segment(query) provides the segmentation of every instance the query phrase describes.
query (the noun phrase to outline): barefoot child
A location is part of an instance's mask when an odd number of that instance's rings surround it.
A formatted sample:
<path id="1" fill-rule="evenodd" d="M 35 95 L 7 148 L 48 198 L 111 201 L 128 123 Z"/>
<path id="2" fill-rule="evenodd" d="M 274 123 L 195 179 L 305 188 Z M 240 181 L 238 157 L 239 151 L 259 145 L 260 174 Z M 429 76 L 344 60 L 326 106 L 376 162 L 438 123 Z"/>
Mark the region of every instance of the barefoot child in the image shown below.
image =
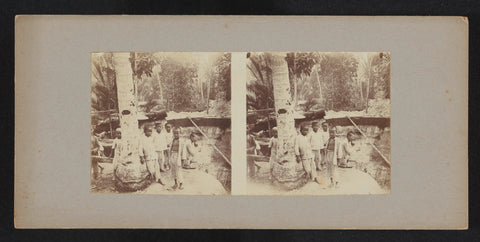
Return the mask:
<path id="1" fill-rule="evenodd" d="M 91 155 L 94 156 L 103 156 L 104 147 L 101 145 L 97 137 L 95 136 L 93 127 L 92 126 L 91 133 Z M 95 181 L 96 180 L 101 172 L 101 171 L 98 170 L 102 168 L 98 165 L 98 164 L 97 160 L 92 158 L 91 159 L 91 167 L 92 177 Z"/>
<path id="2" fill-rule="evenodd" d="M 324 143 L 323 138 L 321 132 L 319 131 L 319 127 L 318 122 L 312 122 L 312 128 L 313 132 L 310 135 L 310 142 L 314 159 L 315 164 L 317 170 L 321 170 L 321 165 L 320 161 L 321 157 L 320 151 L 322 147 L 323 149 Z"/>
<path id="3" fill-rule="evenodd" d="M 156 153 L 157 153 L 158 163 L 160 171 L 163 172 L 166 170 L 165 158 L 164 151 L 168 149 L 167 148 L 165 133 L 163 131 L 163 126 L 161 122 L 156 122 L 155 125 L 155 131 L 153 135 L 153 141 Z"/>
<path id="4" fill-rule="evenodd" d="M 164 169 L 167 170 L 171 169 L 170 168 L 170 150 L 173 138 L 172 127 L 172 125 L 168 123 L 165 124 L 165 128 L 166 129 L 162 130 L 164 139 L 165 139 L 165 143 L 166 145 L 164 151 L 163 149 L 165 161 L 165 165 Z"/>
<path id="5" fill-rule="evenodd" d="M 268 147 L 270 150 L 270 157 L 269 161 L 270 171 L 270 179 L 274 178 L 273 177 L 273 162 L 275 161 L 277 153 L 278 143 L 278 132 L 277 127 L 273 127 L 275 128 L 272 128 L 273 137 L 271 138 L 269 142 Z"/>
<path id="6" fill-rule="evenodd" d="M 173 190 L 176 190 L 177 188 L 181 190 L 185 187 L 183 187 L 183 182 L 182 165 L 182 155 L 184 151 L 185 142 L 184 140 L 180 138 L 180 128 L 176 126 L 173 130 L 173 139 L 170 148 L 170 153 L 169 151 L 170 157 L 170 164 L 172 169 L 172 173 L 174 177 L 175 183 L 172 187 Z"/>
<path id="7" fill-rule="evenodd" d="M 320 156 L 321 154 L 320 160 L 320 164 L 321 164 L 320 168 L 323 169 L 325 168 L 326 164 L 326 159 L 325 161 L 326 153 L 326 149 L 327 141 L 329 140 L 328 123 L 324 121 L 321 126 L 322 126 L 322 129 L 319 131 L 322 137 L 323 144 L 320 150 Z"/>
<path id="8" fill-rule="evenodd" d="M 257 141 L 256 141 L 254 136 L 253 133 L 249 127 L 247 127 L 247 172 L 249 177 L 254 177 L 256 173 L 259 168 L 255 163 L 255 158 L 251 157 L 248 157 L 248 155 L 257 155 L 260 151 L 260 146 Z"/>
<path id="9" fill-rule="evenodd" d="M 115 180 L 115 173 L 118 163 L 119 157 L 120 159 L 121 147 L 122 147 L 121 140 L 122 136 L 121 135 L 121 129 L 119 128 L 117 128 L 115 132 L 116 137 L 115 138 L 112 146 L 113 152 L 111 152 L 111 153 L 113 157 L 113 180 Z"/>
<path id="10" fill-rule="evenodd" d="M 325 160 L 326 158 L 327 171 L 327 175 L 330 179 L 331 183 L 330 183 L 329 187 L 334 187 L 332 186 L 338 187 L 338 181 L 336 181 L 335 172 L 335 167 L 337 164 L 339 146 L 339 142 L 336 139 L 336 129 L 337 128 L 333 127 L 329 129 L 329 136 L 330 136 L 327 142 L 326 149 L 326 155 Z"/>
<path id="11" fill-rule="evenodd" d="M 152 132 L 152 127 L 149 125 L 144 125 L 144 135 L 141 136 L 140 141 L 139 153 L 140 157 L 141 163 L 146 163 L 147 169 L 150 174 L 150 178 L 155 181 L 157 181 L 161 184 L 163 184 L 160 178 L 160 173 L 157 160 L 157 154 L 155 150 L 153 141 Z"/>
<path id="12" fill-rule="evenodd" d="M 308 135 L 309 129 L 307 125 L 302 125 L 300 129 L 300 133 L 297 137 L 295 143 L 295 151 L 297 162 L 302 162 L 304 168 L 307 174 L 309 179 L 318 183 L 315 161 L 314 163 L 313 158 L 312 149 L 308 139 Z"/>

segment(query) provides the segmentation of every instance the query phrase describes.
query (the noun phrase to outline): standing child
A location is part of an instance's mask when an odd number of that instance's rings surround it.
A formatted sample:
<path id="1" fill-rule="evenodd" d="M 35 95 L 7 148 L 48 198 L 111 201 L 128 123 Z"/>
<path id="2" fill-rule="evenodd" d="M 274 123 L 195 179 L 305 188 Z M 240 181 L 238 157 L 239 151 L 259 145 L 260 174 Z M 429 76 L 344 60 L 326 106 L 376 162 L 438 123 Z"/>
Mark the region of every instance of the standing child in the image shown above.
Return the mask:
<path id="1" fill-rule="evenodd" d="M 166 145 L 164 151 L 163 149 L 165 161 L 165 170 L 169 170 L 170 168 L 170 150 L 173 138 L 172 127 L 172 125 L 168 123 L 165 124 L 165 129 L 162 131 L 165 142 Z"/>
<path id="2" fill-rule="evenodd" d="M 256 141 L 254 136 L 253 133 L 249 127 L 247 127 L 247 172 L 249 177 L 254 177 L 256 173 L 256 172 L 259 168 L 257 164 L 255 164 L 255 158 L 251 157 L 252 156 L 248 157 L 248 155 L 256 155 L 258 154 L 260 150 L 260 146 L 257 141 Z"/>
<path id="3" fill-rule="evenodd" d="M 182 162 L 183 164 L 182 157 L 185 147 L 185 142 L 184 140 L 180 138 L 180 129 L 181 128 L 177 127 L 173 129 L 173 139 L 170 148 L 170 164 L 172 168 L 172 172 L 174 177 L 175 183 L 172 187 L 173 190 L 176 190 L 177 188 L 181 190 L 184 188 L 183 185 L 183 175 L 181 170 Z"/>
<path id="4" fill-rule="evenodd" d="M 317 170 L 321 170 L 321 156 L 320 151 L 322 147 L 323 149 L 324 143 L 323 138 L 321 132 L 319 132 L 319 126 L 318 122 L 312 122 L 312 128 L 313 132 L 310 135 L 310 142 L 314 159 L 315 164 Z"/>
<path id="5" fill-rule="evenodd" d="M 322 130 L 319 131 L 322 137 L 322 139 L 323 143 L 321 148 L 320 151 L 321 158 L 320 159 L 321 167 L 322 169 L 326 167 L 326 146 L 329 139 L 328 123 L 324 121 L 321 126 L 322 126 Z"/>
<path id="6" fill-rule="evenodd" d="M 157 154 L 159 168 L 161 172 L 164 172 L 166 168 L 165 162 L 165 158 L 164 151 L 168 149 L 167 148 L 165 133 L 163 131 L 163 126 L 161 122 L 156 122 L 155 125 L 155 131 L 153 135 L 153 139 L 155 150 Z"/>
<path id="7" fill-rule="evenodd" d="M 120 155 L 122 147 L 121 140 L 122 137 L 120 128 L 117 128 L 115 132 L 116 137 L 115 138 L 112 146 L 113 152 L 110 153 L 113 155 L 113 180 L 115 180 L 115 173 L 118 163 L 119 158 L 120 160 Z"/>
<path id="8" fill-rule="evenodd" d="M 337 128 L 333 127 L 329 129 L 329 139 L 327 140 L 326 151 L 326 156 L 327 174 L 330 179 L 331 183 L 330 183 L 329 187 L 334 187 L 332 186 L 338 187 L 338 181 L 336 180 L 335 173 L 335 167 L 337 164 L 338 155 L 339 149 L 339 143 L 336 139 L 336 129 Z"/>
<path id="9" fill-rule="evenodd" d="M 104 147 L 101 145 L 97 137 L 95 136 L 93 127 L 92 126 L 91 133 L 91 155 L 94 156 L 103 156 Z M 99 169 L 103 169 L 98 165 L 98 161 L 92 157 L 91 160 L 92 179 L 96 180 L 101 172 Z"/>
<path id="10" fill-rule="evenodd" d="M 161 184 L 163 184 L 160 178 L 160 173 L 157 160 L 157 154 L 155 150 L 153 141 L 152 132 L 152 127 L 149 125 L 144 125 L 144 135 L 140 139 L 140 144 L 139 151 L 141 163 L 146 163 L 147 169 L 150 174 L 150 178 L 155 181 L 157 181 Z"/>
<path id="11" fill-rule="evenodd" d="M 295 143 L 295 151 L 297 162 L 302 162 L 303 166 L 305 170 L 308 175 L 309 179 L 318 183 L 319 183 L 317 176 L 316 166 L 314 160 L 313 162 L 313 158 L 312 149 L 308 137 L 309 127 L 306 125 L 302 125 L 300 129 L 300 135 L 297 136 Z"/>
<path id="12" fill-rule="evenodd" d="M 270 179 L 274 178 L 273 177 L 273 161 L 274 163 L 277 156 L 278 142 L 278 132 L 277 127 L 273 127 L 275 128 L 272 128 L 273 137 L 271 138 L 269 142 L 268 147 L 270 150 L 270 157 L 269 161 L 270 171 Z"/>

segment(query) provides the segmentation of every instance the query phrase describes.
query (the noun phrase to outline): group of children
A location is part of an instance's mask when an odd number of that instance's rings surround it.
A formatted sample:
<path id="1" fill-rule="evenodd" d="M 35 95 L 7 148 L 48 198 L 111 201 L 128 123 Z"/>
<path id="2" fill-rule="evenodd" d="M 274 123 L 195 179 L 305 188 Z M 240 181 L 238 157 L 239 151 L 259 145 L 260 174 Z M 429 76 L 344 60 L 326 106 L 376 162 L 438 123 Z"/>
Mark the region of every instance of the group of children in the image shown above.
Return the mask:
<path id="1" fill-rule="evenodd" d="M 201 147 L 200 143 L 201 137 L 198 133 L 191 133 L 189 139 L 180 138 L 181 127 L 173 127 L 168 123 L 164 125 L 160 122 L 156 122 L 154 128 L 148 124 L 143 127 L 143 133 L 140 138 L 139 143 L 139 154 L 141 164 L 145 164 L 152 180 L 164 185 L 161 173 L 167 171 L 171 170 L 175 183 L 171 188 L 174 190 L 179 189 L 184 189 L 182 169 L 196 169 L 195 164 L 198 160 L 198 155 L 201 151 Z M 120 155 L 121 143 L 121 131 L 117 128 L 116 137 L 113 146 L 114 151 L 113 166 L 115 175 L 115 170 L 117 166 Z"/>
<path id="2" fill-rule="evenodd" d="M 357 138 L 355 134 L 351 131 L 347 133 L 347 141 L 345 142 L 336 139 L 336 127 L 329 127 L 327 122 L 323 122 L 320 126 L 319 122 L 311 122 L 312 132 L 310 132 L 310 127 L 306 124 L 301 125 L 300 130 L 300 134 L 296 136 L 294 148 L 297 162 L 301 162 L 310 180 L 320 183 L 318 177 L 317 171 L 321 171 L 326 168 L 326 174 L 330 181 L 329 187 L 338 187 L 338 181 L 335 176 L 335 169 L 337 166 L 347 168 L 351 162 L 355 162 L 351 158 L 354 153 L 359 151 L 359 146 L 355 145 Z M 270 148 L 270 172 L 272 172 L 274 160 L 276 156 L 278 141 L 276 126 L 273 130 L 273 136 L 270 140 L 268 147 Z"/>

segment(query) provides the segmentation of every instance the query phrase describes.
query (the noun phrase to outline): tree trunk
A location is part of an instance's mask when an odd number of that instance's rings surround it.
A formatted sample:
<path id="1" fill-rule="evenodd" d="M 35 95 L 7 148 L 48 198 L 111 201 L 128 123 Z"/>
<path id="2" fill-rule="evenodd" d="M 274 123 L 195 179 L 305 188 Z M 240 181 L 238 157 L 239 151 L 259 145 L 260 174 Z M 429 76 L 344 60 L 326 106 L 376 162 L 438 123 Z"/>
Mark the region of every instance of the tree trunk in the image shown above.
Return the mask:
<path id="1" fill-rule="evenodd" d="M 210 93 L 211 77 L 208 78 L 207 89 L 206 104 L 206 112 L 208 116 L 209 113 L 209 109 Z"/>
<path id="2" fill-rule="evenodd" d="M 319 71 L 318 68 L 318 66 L 315 70 L 316 75 L 316 79 L 319 87 L 319 99 L 322 100 L 323 100 L 322 88 L 321 83 L 318 72 Z"/>
<path id="3" fill-rule="evenodd" d="M 156 71 L 155 74 L 156 72 L 157 81 L 158 79 L 159 91 L 159 98 L 162 105 L 164 105 L 164 101 L 163 94 L 162 84 L 159 73 L 161 71 Z"/>
<path id="4" fill-rule="evenodd" d="M 107 115 L 108 113 L 108 118 L 110 133 L 110 138 L 114 138 L 113 129 L 111 119 L 111 113 L 110 111 L 111 107 L 109 102 L 108 106 L 108 110 Z"/>
<path id="5" fill-rule="evenodd" d="M 204 98 L 203 85 L 203 81 L 201 80 L 204 80 L 199 78 L 199 85 L 201 97 L 201 101 L 202 103 L 204 102 Z"/>
<path id="6" fill-rule="evenodd" d="M 270 111 L 268 105 L 267 106 L 267 112 L 266 110 L 267 116 L 267 121 L 268 131 L 269 137 L 272 137 L 272 131 L 270 121 Z"/>
<path id="7" fill-rule="evenodd" d="M 296 107 L 298 103 L 298 81 L 296 77 L 295 76 L 294 74 L 294 107 Z"/>
<path id="8" fill-rule="evenodd" d="M 140 163 L 138 147 L 139 143 L 139 136 L 136 101 L 135 90 L 136 90 L 129 59 L 130 53 L 114 53 L 114 61 L 116 74 L 118 101 L 120 126 L 122 130 L 122 142 L 120 152 L 120 157 L 118 165 L 114 173 L 116 177 L 116 188 L 120 191 L 133 191 L 145 188 L 148 184 L 148 173 L 146 169 L 146 165 Z"/>
<path id="9" fill-rule="evenodd" d="M 294 107 L 291 99 L 289 78 L 287 62 L 285 60 L 285 55 L 279 54 L 266 54 L 271 58 L 273 85 L 275 102 L 275 109 L 277 118 L 278 140 L 277 155 L 273 164 L 273 173 L 274 183 L 286 189 L 294 189 L 304 185 L 307 181 L 305 172 L 301 163 L 297 163 L 294 148 L 296 133 L 294 117 Z"/>
<path id="10" fill-rule="evenodd" d="M 367 91 L 366 95 L 365 106 L 366 104 L 365 110 L 366 108 L 366 113 L 368 113 L 368 101 L 370 93 L 370 81 L 371 77 L 369 74 L 369 79 L 367 81 L 367 88 L 366 93 Z"/>

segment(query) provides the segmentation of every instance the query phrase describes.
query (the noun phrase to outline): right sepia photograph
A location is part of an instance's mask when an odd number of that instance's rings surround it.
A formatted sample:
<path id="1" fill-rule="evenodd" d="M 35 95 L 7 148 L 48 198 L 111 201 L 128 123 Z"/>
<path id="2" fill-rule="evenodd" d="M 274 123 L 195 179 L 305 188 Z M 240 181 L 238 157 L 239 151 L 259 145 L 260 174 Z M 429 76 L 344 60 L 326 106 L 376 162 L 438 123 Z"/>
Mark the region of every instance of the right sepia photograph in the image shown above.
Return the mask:
<path id="1" fill-rule="evenodd" d="M 391 194 L 390 122 L 390 69 L 391 57 L 389 52 L 251 52 L 246 55 L 247 105 L 247 195 L 320 195 Z"/>

